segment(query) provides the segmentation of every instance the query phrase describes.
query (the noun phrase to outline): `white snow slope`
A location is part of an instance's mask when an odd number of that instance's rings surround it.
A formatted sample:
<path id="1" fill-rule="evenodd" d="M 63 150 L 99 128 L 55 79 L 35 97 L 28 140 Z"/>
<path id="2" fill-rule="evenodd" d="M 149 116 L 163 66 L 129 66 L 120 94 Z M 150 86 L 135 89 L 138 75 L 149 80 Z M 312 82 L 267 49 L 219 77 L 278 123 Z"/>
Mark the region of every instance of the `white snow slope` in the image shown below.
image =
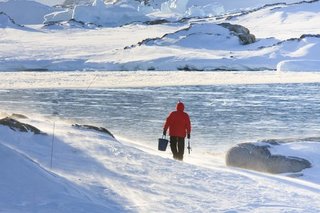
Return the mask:
<path id="1" fill-rule="evenodd" d="M 0 146 L 1 163 L 0 161 L 1 179 L 0 181 L 1 185 L 0 198 L 1 202 L 0 207 L 0 212 L 70 212 L 74 211 L 79 212 L 87 212 L 91 210 L 95 212 L 100 212 L 121 210 L 121 206 L 117 207 L 117 204 L 110 202 L 104 205 L 92 201 L 88 194 L 87 190 L 78 185 L 67 180 L 49 171 L 44 169 L 34 161 L 23 154 L 6 146 L 1 141 Z"/>
<path id="2" fill-rule="evenodd" d="M 59 71 L 70 70 L 226 70 L 274 70 L 319 71 L 319 27 L 320 1 L 303 2 L 298 4 L 283 4 L 267 6 L 257 10 L 249 10 L 249 12 L 221 15 L 217 17 L 188 19 L 181 22 L 173 22 L 154 25 L 148 25 L 140 22 L 148 20 L 163 19 L 164 14 L 157 16 L 152 9 L 140 6 L 135 3 L 131 5 L 124 1 L 113 6 L 109 4 L 105 6 L 101 1 L 97 1 L 91 6 L 76 7 L 72 14 L 72 18 L 80 18 L 71 22 L 67 20 L 47 25 L 28 25 L 35 30 L 16 29 L 9 26 L 0 29 L 0 70 L 4 71 L 39 70 L 55 70 Z M 218 30 L 222 27 L 215 25 L 222 22 L 228 22 L 234 24 L 240 24 L 248 28 L 256 36 L 257 42 L 247 45 L 241 45 L 237 36 L 228 30 Z M 57 20 L 63 17 L 67 18 L 71 16 L 70 11 L 52 13 L 45 17 Z M 120 25 L 138 21 L 138 23 L 122 26 Z M 30 9 L 28 13 L 33 13 L 36 9 Z M 111 12 L 119 14 L 115 17 Z M 182 29 L 186 29 L 182 35 Z M 203 16 L 209 15 L 204 12 Z M 97 27 L 101 25 L 105 27 Z"/>
<path id="3" fill-rule="evenodd" d="M 319 212 L 320 189 L 318 183 L 318 178 L 310 178 L 311 182 L 306 182 L 303 178 L 295 179 L 284 176 L 270 175 L 230 168 L 226 168 L 223 164 L 208 166 L 194 165 L 188 162 L 196 163 L 194 155 L 186 156 L 186 163 L 172 160 L 168 151 L 163 153 L 155 150 L 156 142 L 146 145 L 139 144 L 142 149 L 135 148 L 128 142 L 115 140 L 109 136 L 94 131 L 77 129 L 65 122 L 55 119 L 55 137 L 52 141 L 53 121 L 46 118 L 24 119 L 22 121 L 34 125 L 49 134 L 44 136 L 35 136 L 30 133 L 17 133 L 7 127 L 0 126 L 0 151 L 2 159 L 0 165 L 2 173 L 0 180 L 1 190 L 0 194 L 1 200 L 0 211 L 9 212 L 133 212 Z M 316 159 L 315 150 L 319 150 L 319 144 L 313 143 L 304 148 L 303 153 L 310 159 Z M 50 170 L 50 155 L 53 143 L 53 168 Z M 313 167 L 308 174 L 318 174 L 317 167 Z"/>
<path id="4" fill-rule="evenodd" d="M 4 12 L 14 19 L 16 23 L 23 25 L 37 24 L 41 24 L 44 20 L 44 16 L 49 13 L 52 13 L 55 9 L 52 8 L 46 5 L 41 4 L 33 1 L 15 0 L 9 0 L 11 1 L 4 2 L 0 2 L 0 12 Z"/>

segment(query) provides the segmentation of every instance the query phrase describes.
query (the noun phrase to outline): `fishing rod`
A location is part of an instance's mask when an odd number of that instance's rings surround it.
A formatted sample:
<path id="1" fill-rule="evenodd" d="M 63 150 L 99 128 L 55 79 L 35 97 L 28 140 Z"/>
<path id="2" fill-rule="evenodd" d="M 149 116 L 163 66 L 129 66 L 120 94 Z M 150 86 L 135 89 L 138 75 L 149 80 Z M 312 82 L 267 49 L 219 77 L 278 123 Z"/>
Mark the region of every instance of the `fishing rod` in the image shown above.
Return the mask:
<path id="1" fill-rule="evenodd" d="M 190 143 L 190 139 L 188 139 L 188 146 L 187 148 L 188 150 L 189 155 L 192 150 Z"/>

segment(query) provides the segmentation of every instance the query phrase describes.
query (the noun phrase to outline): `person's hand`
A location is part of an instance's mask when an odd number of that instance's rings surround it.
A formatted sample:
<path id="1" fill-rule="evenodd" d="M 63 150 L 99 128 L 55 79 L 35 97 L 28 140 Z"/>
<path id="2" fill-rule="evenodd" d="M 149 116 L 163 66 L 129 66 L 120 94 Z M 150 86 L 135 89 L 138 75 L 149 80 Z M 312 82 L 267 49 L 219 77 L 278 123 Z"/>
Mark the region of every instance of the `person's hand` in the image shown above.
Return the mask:
<path id="1" fill-rule="evenodd" d="M 190 134 L 191 133 L 187 134 L 187 138 L 190 139 Z"/>
<path id="2" fill-rule="evenodd" d="M 164 129 L 163 131 L 163 135 L 166 136 L 166 130 Z"/>

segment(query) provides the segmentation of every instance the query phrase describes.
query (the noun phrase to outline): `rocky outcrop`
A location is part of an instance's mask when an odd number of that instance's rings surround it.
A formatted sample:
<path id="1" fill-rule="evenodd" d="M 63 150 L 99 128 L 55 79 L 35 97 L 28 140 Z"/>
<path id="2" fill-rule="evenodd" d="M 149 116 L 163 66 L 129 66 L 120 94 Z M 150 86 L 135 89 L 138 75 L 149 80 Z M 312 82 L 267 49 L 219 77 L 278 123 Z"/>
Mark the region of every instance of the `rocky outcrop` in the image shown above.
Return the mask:
<path id="1" fill-rule="evenodd" d="M 17 120 L 10 117 L 5 117 L 7 118 L 0 119 L 0 125 L 6 126 L 13 130 L 14 131 L 27 132 L 31 132 L 35 134 L 46 134 L 37 128 L 31 125 L 24 123 L 20 122 Z"/>
<path id="2" fill-rule="evenodd" d="M 16 23 L 10 16 L 3 12 L 0 12 L 0 28 L 13 27 L 17 27 L 22 28 L 23 26 Z"/>
<path id="3" fill-rule="evenodd" d="M 67 21 L 49 21 L 45 22 L 43 28 L 46 29 L 61 29 L 76 28 L 91 29 L 95 29 L 103 26 L 99 25 L 97 25 L 93 23 L 85 23 L 81 21 L 78 21 L 74 19 L 71 19 Z"/>
<path id="4" fill-rule="evenodd" d="M 308 160 L 296 157 L 288 156 L 276 155 L 272 155 L 268 148 L 271 147 L 267 144 L 263 145 L 259 144 L 247 143 L 243 143 L 231 148 L 227 153 L 226 158 L 226 162 L 227 166 L 237 167 L 252 170 L 276 174 L 283 173 L 293 173 L 300 172 L 304 169 L 311 167 L 311 164 Z"/>
<path id="5" fill-rule="evenodd" d="M 17 119 L 28 119 L 28 117 L 22 114 L 13 113 L 10 117 L 10 118 Z"/>
<path id="6" fill-rule="evenodd" d="M 240 25 L 233 24 L 227 23 L 221 23 L 219 25 L 230 30 L 234 35 L 238 36 L 239 39 L 241 44 L 245 45 L 250 44 L 255 42 L 256 40 L 255 36 L 252 34 L 250 34 L 250 31 L 246 28 Z"/>
<path id="7" fill-rule="evenodd" d="M 109 135 L 114 138 L 115 138 L 111 132 L 105 128 L 103 127 L 98 127 L 90 125 L 82 125 L 78 124 L 74 124 L 71 126 L 81 129 L 92 130 L 108 134 Z"/>

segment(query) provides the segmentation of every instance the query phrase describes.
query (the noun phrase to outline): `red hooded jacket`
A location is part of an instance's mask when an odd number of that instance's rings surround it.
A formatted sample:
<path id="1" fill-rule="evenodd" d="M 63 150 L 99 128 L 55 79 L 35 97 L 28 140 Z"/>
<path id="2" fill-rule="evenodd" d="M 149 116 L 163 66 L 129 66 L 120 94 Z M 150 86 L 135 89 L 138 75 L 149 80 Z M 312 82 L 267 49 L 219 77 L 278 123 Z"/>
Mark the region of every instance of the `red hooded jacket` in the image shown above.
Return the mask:
<path id="1" fill-rule="evenodd" d="M 182 138 L 186 137 L 186 134 L 190 134 L 191 132 L 191 124 L 189 116 L 185 111 L 184 113 L 184 104 L 181 102 L 179 102 L 176 107 L 176 111 L 171 112 L 169 116 L 168 116 L 164 125 L 164 129 L 166 132 L 169 127 L 169 135 L 171 136 L 184 137 Z"/>

